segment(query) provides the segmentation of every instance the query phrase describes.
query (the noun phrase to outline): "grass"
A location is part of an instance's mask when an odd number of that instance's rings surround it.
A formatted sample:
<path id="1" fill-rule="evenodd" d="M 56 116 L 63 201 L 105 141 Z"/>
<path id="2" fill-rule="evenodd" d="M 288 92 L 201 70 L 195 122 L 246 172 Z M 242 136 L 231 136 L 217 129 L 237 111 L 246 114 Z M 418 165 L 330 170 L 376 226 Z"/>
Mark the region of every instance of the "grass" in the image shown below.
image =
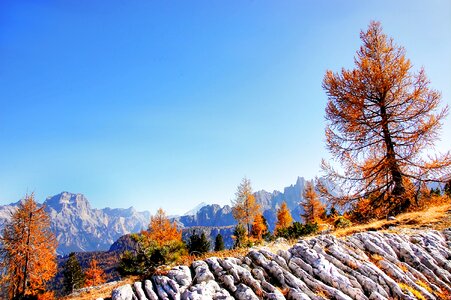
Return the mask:
<path id="1" fill-rule="evenodd" d="M 408 229 L 419 229 L 432 228 L 438 230 L 442 230 L 451 227 L 451 204 L 447 203 L 446 204 L 430 207 L 420 211 L 410 212 L 401 214 L 396 217 L 396 220 L 379 220 L 365 224 L 356 225 L 346 228 L 335 230 L 332 234 L 338 237 L 341 237 L 360 232 L 371 231 L 385 231 L 395 227 L 395 230 Z"/>
<path id="2" fill-rule="evenodd" d="M 451 204 L 447 203 L 442 205 L 432 206 L 420 211 L 410 212 L 398 215 L 395 220 L 379 220 L 366 224 L 355 225 L 347 228 L 338 229 L 330 233 L 338 237 L 341 237 L 360 232 L 370 231 L 401 231 L 404 229 L 421 229 L 430 228 L 440 230 L 451 227 Z M 64 300 L 90 300 L 98 298 L 110 298 L 113 289 L 120 286 L 137 281 L 137 278 L 130 277 L 113 284 L 107 284 L 76 294 L 62 298 Z M 243 257 L 251 250 L 247 248 L 242 248 L 207 253 L 200 256 L 186 256 L 177 264 L 185 265 L 189 265 L 196 260 L 203 260 L 209 257 L 217 257 L 221 258 L 232 257 Z M 287 241 L 287 243 L 270 243 L 253 247 L 253 249 L 263 248 L 275 253 L 280 249 L 288 250 L 296 241 Z M 420 292 L 404 284 L 400 283 L 401 288 L 411 293 L 419 299 L 424 299 Z M 371 259 L 376 262 L 384 258 L 377 255 L 372 255 Z M 448 299 L 449 295 L 445 293 L 439 295 L 434 293 L 440 299 Z M 431 288 L 423 285 L 419 283 L 419 285 L 424 287 L 429 290 Z M 399 267 L 403 270 L 407 268 L 404 266 Z"/>
<path id="3" fill-rule="evenodd" d="M 99 298 L 103 298 L 106 299 L 111 297 L 112 290 L 118 287 L 122 286 L 126 284 L 132 284 L 138 280 L 137 277 L 132 277 L 132 276 L 124 279 L 120 281 L 112 282 L 97 286 L 87 289 L 81 289 L 81 291 L 74 293 L 70 295 L 58 299 L 65 300 L 91 300 Z"/>
<path id="4" fill-rule="evenodd" d="M 426 299 L 419 291 L 408 285 L 403 283 L 398 283 L 399 287 L 405 292 L 407 291 L 409 292 L 417 298 L 417 299 L 422 300 L 426 300 Z"/>

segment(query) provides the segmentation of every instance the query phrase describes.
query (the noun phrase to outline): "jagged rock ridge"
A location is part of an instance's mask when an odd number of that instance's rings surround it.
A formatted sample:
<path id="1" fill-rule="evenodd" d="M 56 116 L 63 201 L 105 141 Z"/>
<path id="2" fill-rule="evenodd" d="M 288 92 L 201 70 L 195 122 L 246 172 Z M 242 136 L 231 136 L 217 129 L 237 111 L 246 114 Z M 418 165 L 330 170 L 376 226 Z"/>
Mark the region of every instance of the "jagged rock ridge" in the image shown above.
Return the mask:
<path id="1" fill-rule="evenodd" d="M 75 194 L 67 192 L 62 192 L 45 200 L 43 204 L 51 219 L 51 227 L 57 238 L 58 242 L 58 248 L 57 250 L 59 254 L 67 254 L 71 252 L 96 251 L 108 250 L 111 245 L 119 238 L 124 235 L 142 230 L 148 226 L 150 216 L 150 212 L 138 212 L 132 207 L 125 209 L 113 209 L 109 208 L 99 209 L 92 208 L 85 196 L 81 194 Z M 10 217 L 12 212 L 16 210 L 19 202 L 13 204 L 4 206 L 0 206 L 0 228 Z"/>
<path id="2" fill-rule="evenodd" d="M 172 269 L 165 275 L 153 276 L 150 280 L 120 287 L 112 292 L 112 300 L 141 299 L 294 299 L 304 300 L 337 299 L 344 300 L 357 299 L 362 300 L 393 299 L 449 299 L 451 292 L 451 229 L 442 232 L 434 231 L 418 231 L 411 235 L 374 232 L 360 233 L 341 239 L 326 235 L 300 241 L 288 250 L 279 250 L 276 254 L 265 249 L 251 250 L 244 258 L 219 258 L 213 257 L 193 263 L 190 268 L 186 266 L 179 266 Z"/>

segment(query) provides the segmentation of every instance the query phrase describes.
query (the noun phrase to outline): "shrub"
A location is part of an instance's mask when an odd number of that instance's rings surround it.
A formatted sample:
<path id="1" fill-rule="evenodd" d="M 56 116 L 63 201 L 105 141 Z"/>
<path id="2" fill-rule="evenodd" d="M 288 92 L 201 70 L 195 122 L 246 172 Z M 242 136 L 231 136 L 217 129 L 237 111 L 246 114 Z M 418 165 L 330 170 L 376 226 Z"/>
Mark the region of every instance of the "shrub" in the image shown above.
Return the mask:
<path id="1" fill-rule="evenodd" d="M 337 218 L 336 219 L 334 223 L 335 228 L 346 228 L 352 225 L 351 221 L 346 218 L 342 216 L 341 216 Z"/>
<path id="2" fill-rule="evenodd" d="M 149 276 L 153 274 L 159 266 L 178 262 L 186 252 L 186 246 L 182 241 L 174 240 L 161 245 L 157 242 L 148 238 L 146 235 L 136 236 L 139 248 L 132 252 L 130 251 L 125 251 L 121 256 L 118 270 L 121 275 L 130 275 Z"/>
<path id="3" fill-rule="evenodd" d="M 294 239 L 311 234 L 317 233 L 318 229 L 318 225 L 315 221 L 315 223 L 310 223 L 302 224 L 299 222 L 294 222 L 292 225 L 286 228 L 282 228 L 277 231 L 277 237 L 282 237 L 288 239 Z"/>

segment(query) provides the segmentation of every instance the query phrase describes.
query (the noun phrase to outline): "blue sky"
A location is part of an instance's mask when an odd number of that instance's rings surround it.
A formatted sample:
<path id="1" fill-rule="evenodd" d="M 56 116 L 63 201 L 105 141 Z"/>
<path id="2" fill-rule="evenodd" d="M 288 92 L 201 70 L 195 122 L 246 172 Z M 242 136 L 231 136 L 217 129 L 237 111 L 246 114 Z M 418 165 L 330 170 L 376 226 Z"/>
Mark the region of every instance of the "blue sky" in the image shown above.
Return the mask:
<path id="1" fill-rule="evenodd" d="M 168 213 L 183 213 L 201 202 L 226 204 L 230 202 L 242 177 L 251 178 L 254 190 L 265 189 L 271 191 L 295 183 L 297 175 L 311 178 L 318 175 L 321 158 L 330 159 L 324 145 L 324 108 L 327 100 L 321 84 L 325 71 L 352 67 L 355 53 L 360 45 L 359 32 L 373 20 L 381 21 L 385 32 L 405 47 L 415 69 L 424 66 L 432 87 L 442 92 L 444 104 L 451 104 L 451 1 L 100 1 L 4 1 L 0 3 L 0 205 L 16 201 L 29 192 L 35 192 L 38 201 L 63 191 L 85 194 L 94 207 L 134 207 L 153 211 L 162 206 Z M 444 151 L 451 149 L 451 120 L 447 117 L 437 149 Z"/>

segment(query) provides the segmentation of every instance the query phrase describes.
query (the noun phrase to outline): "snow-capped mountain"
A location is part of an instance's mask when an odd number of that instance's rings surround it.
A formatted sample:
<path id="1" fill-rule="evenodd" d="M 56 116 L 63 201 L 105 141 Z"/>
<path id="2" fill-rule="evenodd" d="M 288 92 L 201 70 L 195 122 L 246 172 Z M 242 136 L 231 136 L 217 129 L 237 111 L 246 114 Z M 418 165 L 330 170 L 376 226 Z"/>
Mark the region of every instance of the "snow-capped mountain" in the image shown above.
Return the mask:
<path id="1" fill-rule="evenodd" d="M 125 209 L 113 209 L 109 208 L 99 209 L 92 208 L 84 195 L 65 192 L 59 194 L 48 198 L 44 201 L 45 208 L 51 219 L 51 227 L 57 238 L 58 242 L 58 254 L 67 254 L 74 251 L 96 251 L 109 249 L 112 243 L 122 236 L 129 233 L 138 232 L 148 226 L 150 217 L 150 212 L 138 212 L 132 207 Z M 8 205 L 0 206 L 0 227 L 3 227 L 4 222 L 10 219 L 11 213 L 15 211 L 19 202 Z"/>

